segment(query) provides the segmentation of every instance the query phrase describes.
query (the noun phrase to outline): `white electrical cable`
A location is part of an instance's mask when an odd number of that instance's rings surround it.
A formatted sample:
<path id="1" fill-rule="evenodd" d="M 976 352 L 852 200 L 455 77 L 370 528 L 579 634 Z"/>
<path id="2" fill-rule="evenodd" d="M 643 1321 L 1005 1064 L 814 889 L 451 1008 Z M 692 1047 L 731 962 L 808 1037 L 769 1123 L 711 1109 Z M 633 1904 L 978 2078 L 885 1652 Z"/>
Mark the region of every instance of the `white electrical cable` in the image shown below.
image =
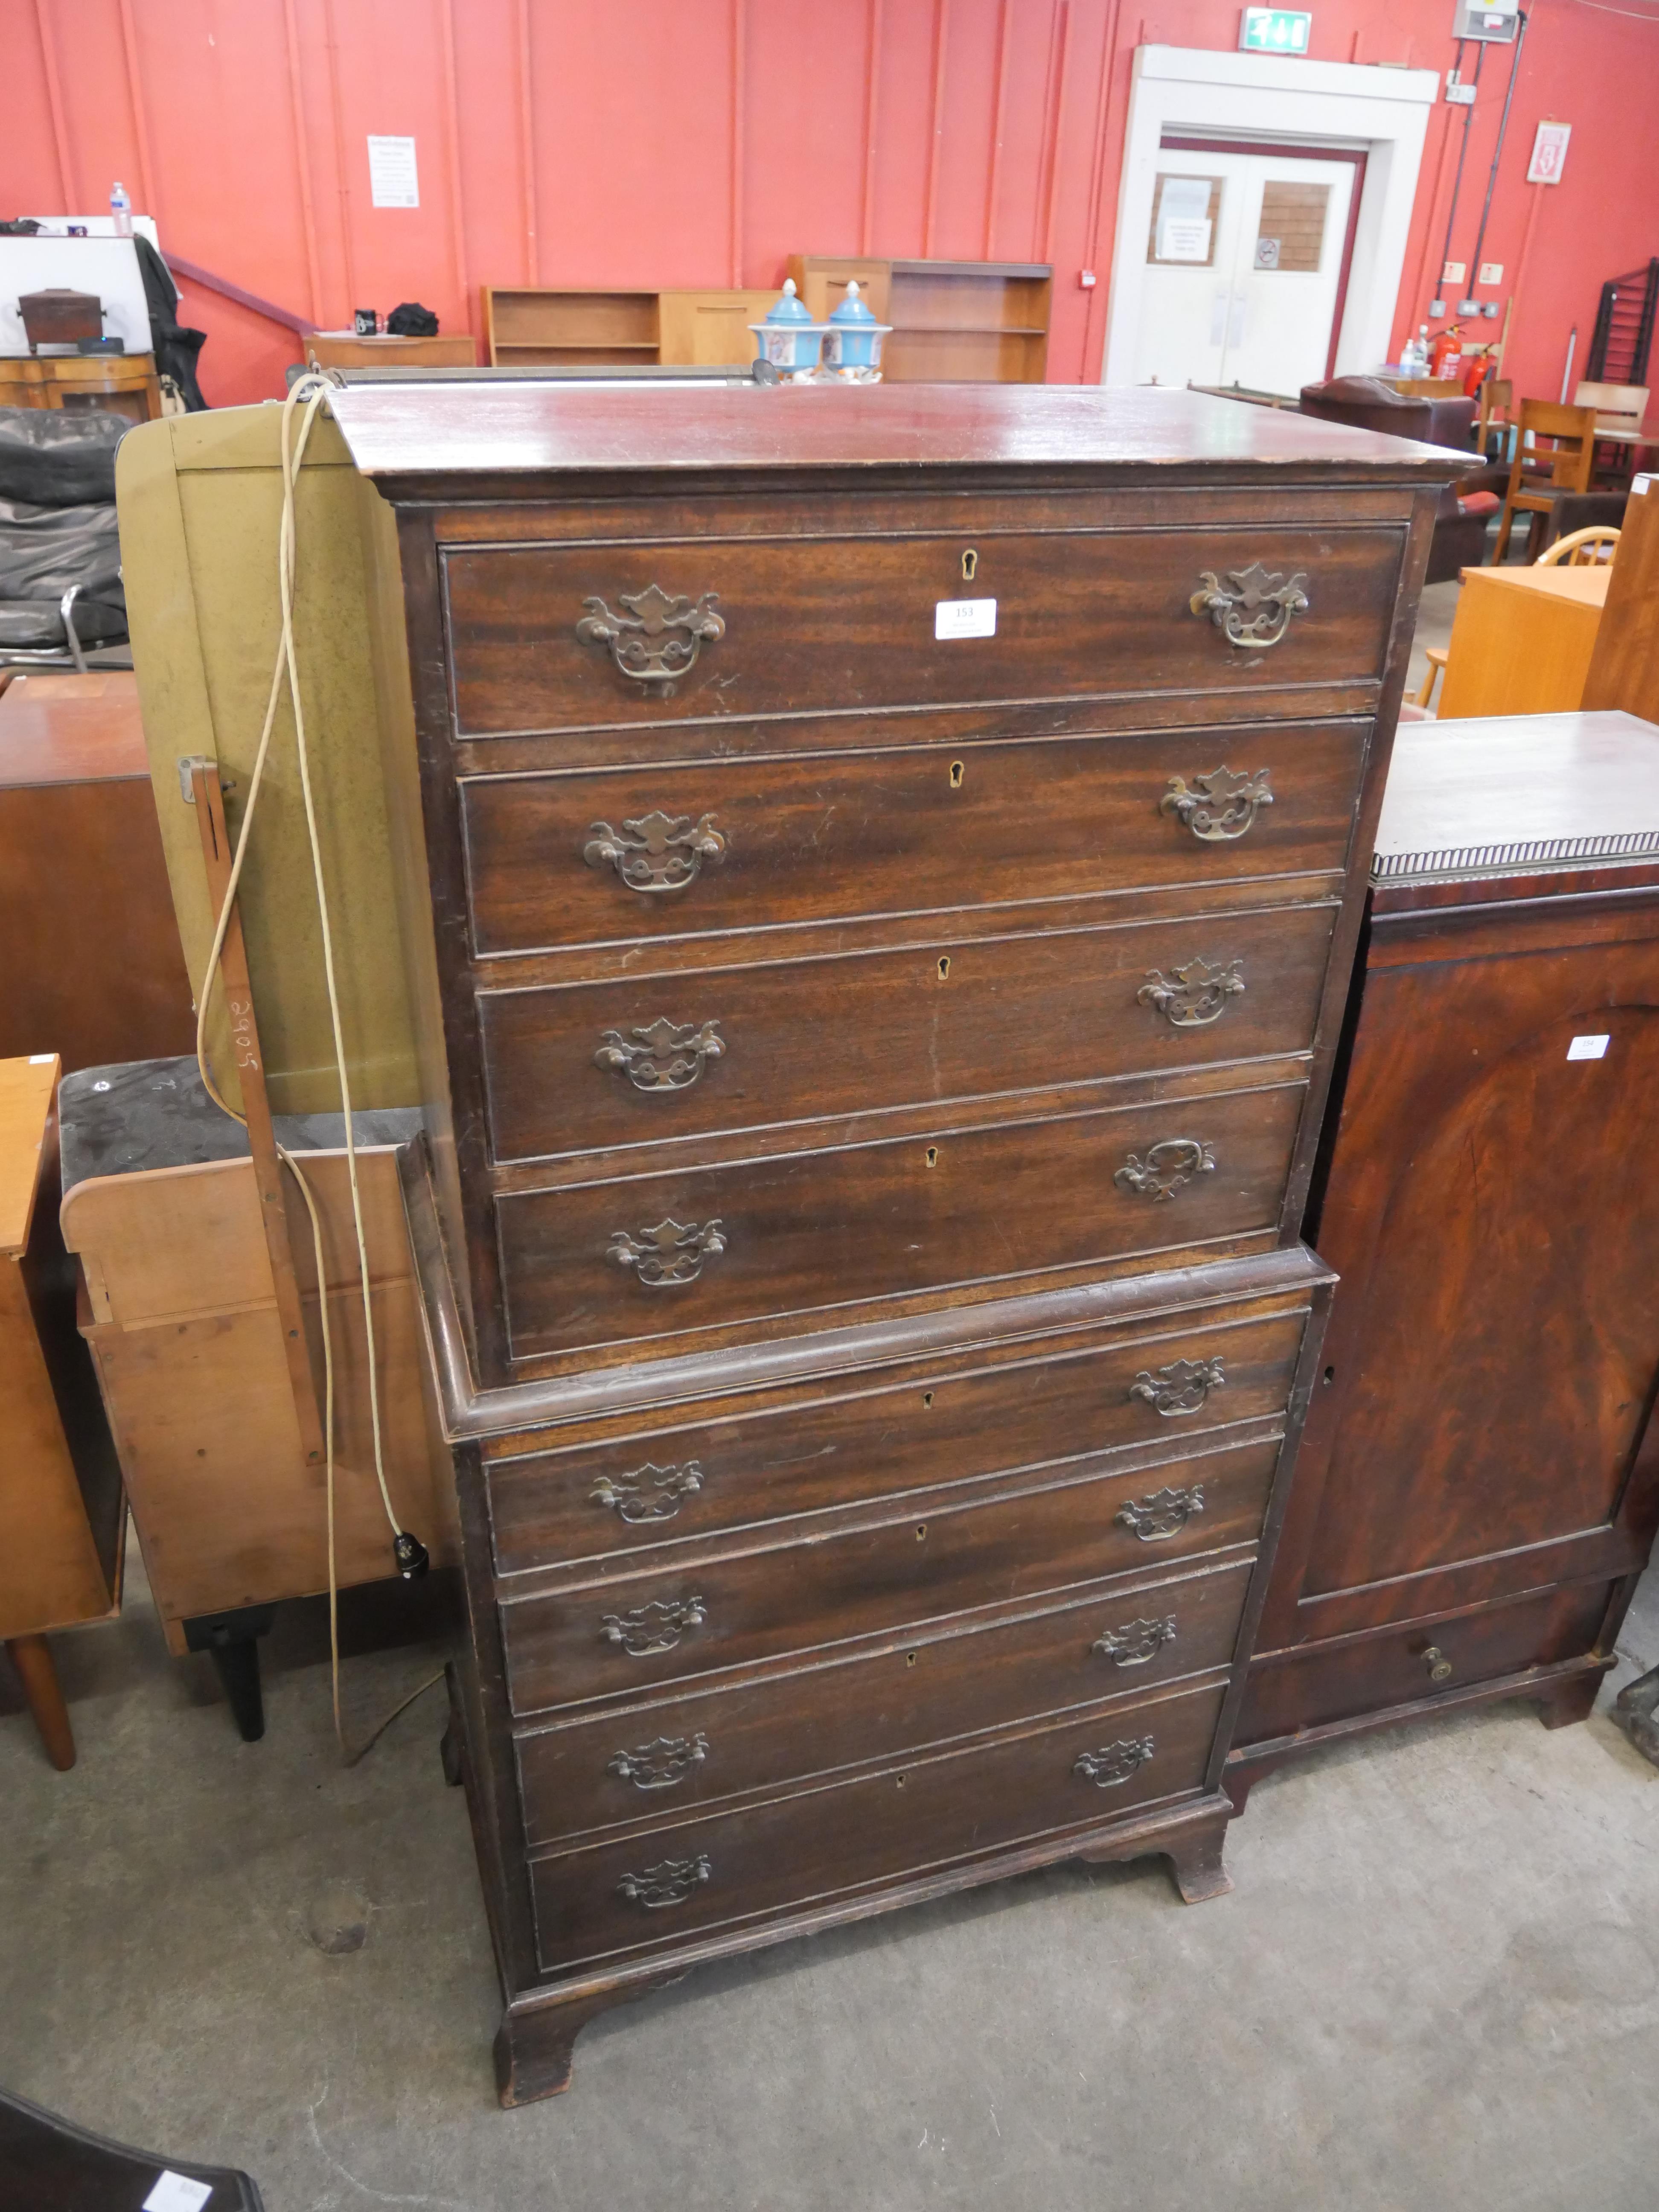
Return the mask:
<path id="1" fill-rule="evenodd" d="M 380 1495 L 395 1539 L 402 1537 L 385 1474 L 372 1292 L 356 1162 L 355 1137 L 320 840 L 311 782 L 293 626 L 293 592 L 296 565 L 295 490 L 307 441 L 330 386 L 314 374 L 297 379 L 283 404 L 281 428 L 283 503 L 277 556 L 281 623 L 277 652 L 241 824 L 198 998 L 196 1059 L 207 1093 L 227 1115 L 246 1122 L 223 1097 L 214 1080 L 205 1052 L 209 1006 L 238 890 L 284 681 L 290 695 L 319 921 L 334 1051 L 344 1119 L 348 1168 L 365 1323 L 374 1466 Z M 348 1751 L 341 1716 L 335 1510 L 335 1380 L 321 1218 L 311 1188 L 294 1157 L 279 1145 L 278 1156 L 295 1178 L 307 1208 L 312 1232 L 324 1358 L 325 1477 L 330 1634 L 334 1726 L 344 1762 L 355 1765 L 414 1698 L 443 1677 L 435 1674 L 387 1717 L 355 1754 Z M 293 416 L 301 404 L 305 410 L 297 442 L 291 447 Z"/>

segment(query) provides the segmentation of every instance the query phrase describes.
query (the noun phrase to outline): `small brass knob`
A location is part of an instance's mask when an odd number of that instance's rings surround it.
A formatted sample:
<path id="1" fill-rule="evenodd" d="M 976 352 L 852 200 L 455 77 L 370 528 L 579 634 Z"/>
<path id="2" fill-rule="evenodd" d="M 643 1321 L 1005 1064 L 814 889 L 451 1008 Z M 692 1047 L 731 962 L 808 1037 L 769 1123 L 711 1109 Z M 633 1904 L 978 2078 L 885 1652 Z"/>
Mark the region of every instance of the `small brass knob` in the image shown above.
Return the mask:
<path id="1" fill-rule="evenodd" d="M 1452 1664 L 1437 1647 L 1429 1646 L 1423 1655 L 1431 1680 L 1437 1684 L 1448 1680 L 1453 1673 Z"/>

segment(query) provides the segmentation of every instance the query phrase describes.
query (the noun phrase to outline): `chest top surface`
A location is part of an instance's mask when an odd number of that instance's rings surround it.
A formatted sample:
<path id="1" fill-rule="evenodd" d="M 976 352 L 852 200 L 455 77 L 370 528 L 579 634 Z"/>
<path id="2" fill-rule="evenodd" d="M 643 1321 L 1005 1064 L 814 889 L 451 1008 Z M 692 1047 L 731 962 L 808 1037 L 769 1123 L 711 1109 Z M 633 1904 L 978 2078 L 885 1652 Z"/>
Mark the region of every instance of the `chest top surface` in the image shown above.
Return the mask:
<path id="1" fill-rule="evenodd" d="M 356 466 L 395 498 L 442 497 L 445 488 L 483 480 L 498 496 L 523 496 L 532 488 L 580 491 L 596 479 L 672 483 L 778 475 L 936 481 L 948 471 L 1143 483 L 1183 474 L 1362 483 L 1445 481 L 1473 465 L 1468 455 L 1189 392 L 1048 386 L 592 387 L 466 384 L 349 386 L 329 402 Z"/>
<path id="2" fill-rule="evenodd" d="M 1609 864 L 1659 863 L 1659 728 L 1620 710 L 1479 718 L 1402 725 L 1395 738 L 1370 878 L 1379 896 L 1429 884 L 1480 884 L 1487 896 L 1499 878 L 1507 898 L 1559 893 L 1561 872 Z"/>

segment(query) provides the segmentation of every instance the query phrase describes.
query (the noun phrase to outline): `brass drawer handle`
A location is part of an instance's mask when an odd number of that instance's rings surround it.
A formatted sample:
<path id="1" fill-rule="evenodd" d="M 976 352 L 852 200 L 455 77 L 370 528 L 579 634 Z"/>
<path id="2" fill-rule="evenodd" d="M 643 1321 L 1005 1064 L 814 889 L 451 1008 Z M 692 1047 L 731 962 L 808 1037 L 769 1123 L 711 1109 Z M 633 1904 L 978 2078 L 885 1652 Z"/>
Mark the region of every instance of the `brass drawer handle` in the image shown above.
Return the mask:
<path id="1" fill-rule="evenodd" d="M 1142 1498 L 1128 1502 L 1119 1509 L 1114 1518 L 1145 1543 L 1174 1536 L 1205 1509 L 1201 1485 L 1188 1487 L 1167 1487 Z"/>
<path id="2" fill-rule="evenodd" d="M 662 1522 L 676 1517 L 685 1498 L 700 1492 L 704 1479 L 699 1462 L 696 1461 L 660 1469 L 650 1462 L 634 1471 L 601 1478 L 589 1494 L 590 1501 L 617 1512 L 623 1523 L 636 1525 Z"/>
<path id="3" fill-rule="evenodd" d="M 695 602 L 687 596 L 666 593 L 653 582 L 640 593 L 617 595 L 625 614 L 614 613 L 601 596 L 588 596 L 582 603 L 588 611 L 574 626 L 580 642 L 608 644 L 615 665 L 623 675 L 649 686 L 663 686 L 661 696 L 672 696 L 668 687 L 696 665 L 703 641 L 715 642 L 725 634 L 725 620 L 714 611 L 720 595 L 704 592 Z"/>
<path id="4" fill-rule="evenodd" d="M 620 1230 L 612 1232 L 606 1256 L 636 1272 L 641 1284 L 649 1287 L 678 1286 L 697 1279 L 706 1260 L 716 1259 L 726 1249 L 719 1219 L 701 1224 L 683 1225 L 667 1218 L 663 1222 L 635 1234 Z"/>
<path id="5" fill-rule="evenodd" d="M 1422 1655 L 1431 1682 L 1438 1684 L 1449 1680 L 1454 1672 L 1452 1662 L 1447 1659 L 1438 1647 L 1431 1645 Z"/>
<path id="6" fill-rule="evenodd" d="M 1127 1154 L 1125 1164 L 1116 1171 L 1113 1180 L 1119 1188 L 1149 1197 L 1153 1203 L 1169 1200 L 1196 1174 L 1213 1172 L 1216 1163 L 1208 1144 L 1196 1139 L 1180 1138 L 1163 1140 L 1151 1146 L 1144 1161 L 1135 1153 Z"/>
<path id="7" fill-rule="evenodd" d="M 1179 1360 L 1157 1370 L 1140 1370 L 1128 1391 L 1130 1400 L 1143 1400 L 1164 1418 L 1194 1413 L 1204 1407 L 1210 1389 L 1225 1386 L 1224 1358 L 1218 1357 L 1199 1361 Z"/>
<path id="8" fill-rule="evenodd" d="M 1147 972 L 1147 980 L 1137 992 L 1138 1003 L 1155 1008 L 1176 1028 L 1206 1025 L 1218 1020 L 1230 999 L 1243 993 L 1246 988 L 1239 959 L 1212 964 L 1201 957 L 1195 957 L 1167 976 L 1158 969 Z"/>
<path id="9" fill-rule="evenodd" d="M 605 1030 L 592 1060 L 599 1068 L 623 1073 L 633 1087 L 642 1091 L 675 1091 L 688 1089 L 697 1082 L 707 1062 L 723 1055 L 726 1047 L 718 1033 L 719 1021 L 712 1018 L 698 1026 L 678 1025 L 662 1017 L 647 1026 L 633 1028 L 628 1038 L 617 1030 Z"/>
<path id="10" fill-rule="evenodd" d="M 1224 842 L 1243 837 L 1254 824 L 1259 809 L 1274 803 L 1267 769 L 1246 775 L 1224 766 L 1195 775 L 1190 787 L 1180 775 L 1171 777 L 1159 806 L 1160 812 L 1173 815 L 1201 842 Z"/>
<path id="11" fill-rule="evenodd" d="M 1258 561 L 1243 571 L 1228 571 L 1225 587 L 1213 571 L 1201 572 L 1199 588 L 1189 602 L 1194 615 L 1208 616 L 1232 647 L 1266 649 L 1283 641 L 1293 615 L 1309 609 L 1305 572 L 1297 572 L 1287 579 L 1270 572 Z"/>
<path id="12" fill-rule="evenodd" d="M 625 886 L 643 895 L 661 895 L 683 890 L 699 876 L 704 860 L 718 865 L 726 851 L 726 840 L 713 825 L 714 815 L 669 817 L 657 810 L 642 817 L 624 819 L 620 832 L 603 819 L 592 824 L 582 856 L 589 867 L 613 866 Z"/>
<path id="13" fill-rule="evenodd" d="M 616 1884 L 618 1895 L 650 1911 L 684 1904 L 697 1886 L 710 1880 L 713 1867 L 708 1854 L 698 1854 L 694 1859 L 668 1859 L 637 1873 L 625 1873 Z"/>
<path id="14" fill-rule="evenodd" d="M 630 1656 L 643 1656 L 665 1652 L 677 1647 L 686 1631 L 702 1626 L 707 1618 L 705 1602 L 701 1595 L 680 1601 L 652 1601 L 629 1613 L 602 1615 L 600 1627 L 601 1639 L 618 1645 Z"/>
<path id="15" fill-rule="evenodd" d="M 1176 1618 L 1172 1614 L 1162 1619 L 1139 1619 L 1103 1634 L 1090 1648 L 1120 1668 L 1134 1668 L 1150 1663 L 1164 1645 L 1176 1640 Z"/>
<path id="16" fill-rule="evenodd" d="M 633 1749 L 620 1749 L 607 1761 L 607 1771 L 645 1791 L 674 1787 L 708 1755 L 709 1743 L 701 1730 L 690 1738 L 660 1738 Z"/>
<path id="17" fill-rule="evenodd" d="M 1128 1781 L 1155 1754 L 1154 1737 L 1148 1735 L 1139 1739 L 1121 1740 L 1097 1751 L 1082 1753 L 1074 1762 L 1073 1773 L 1100 1789 L 1120 1786 Z"/>

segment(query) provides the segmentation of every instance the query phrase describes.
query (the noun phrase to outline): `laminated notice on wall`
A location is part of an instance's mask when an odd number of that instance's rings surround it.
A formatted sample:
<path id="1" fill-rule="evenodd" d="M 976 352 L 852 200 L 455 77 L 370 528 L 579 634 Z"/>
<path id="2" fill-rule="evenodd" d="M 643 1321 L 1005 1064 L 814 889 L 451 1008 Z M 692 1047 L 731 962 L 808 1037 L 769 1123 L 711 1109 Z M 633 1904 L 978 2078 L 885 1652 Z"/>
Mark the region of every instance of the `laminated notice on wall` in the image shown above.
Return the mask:
<path id="1" fill-rule="evenodd" d="M 372 204 L 376 207 L 415 209 L 419 207 L 416 141 L 413 137 L 368 135 Z"/>

